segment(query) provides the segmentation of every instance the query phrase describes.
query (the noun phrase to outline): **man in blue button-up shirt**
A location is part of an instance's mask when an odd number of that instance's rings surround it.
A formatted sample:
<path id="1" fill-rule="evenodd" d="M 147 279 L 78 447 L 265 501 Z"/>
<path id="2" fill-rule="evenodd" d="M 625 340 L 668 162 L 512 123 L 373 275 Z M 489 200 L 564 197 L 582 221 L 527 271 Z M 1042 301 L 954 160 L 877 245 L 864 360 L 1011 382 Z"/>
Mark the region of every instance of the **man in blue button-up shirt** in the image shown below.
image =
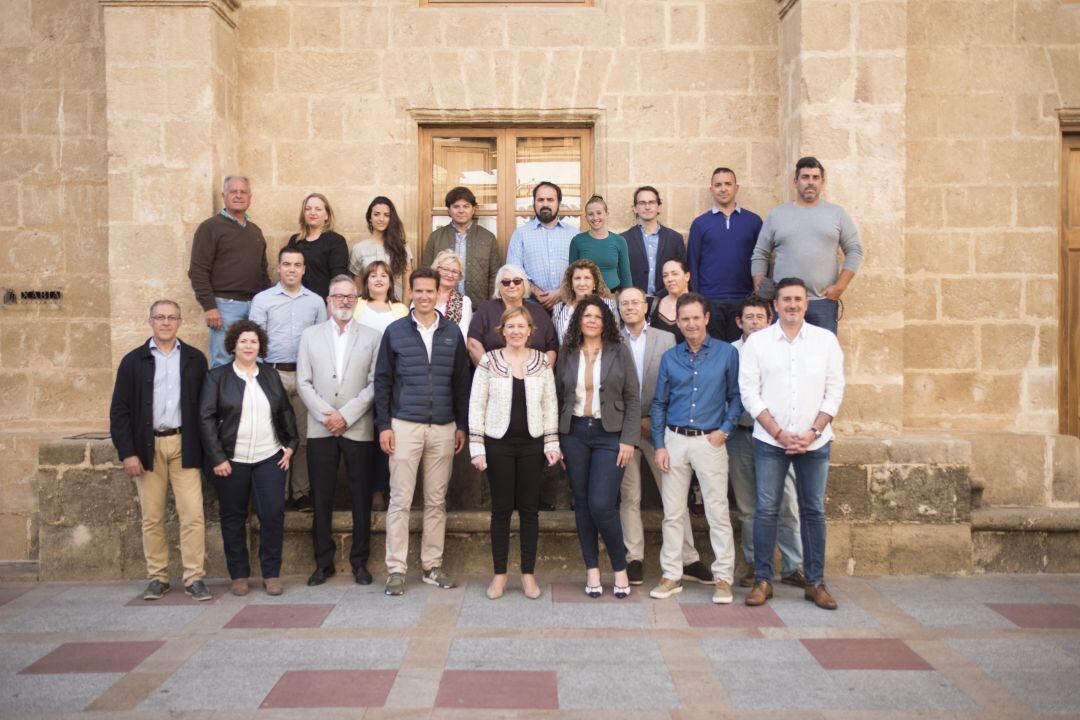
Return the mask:
<path id="1" fill-rule="evenodd" d="M 730 344 L 710 337 L 707 331 L 709 316 L 709 300 L 696 293 L 687 293 L 679 298 L 676 308 L 678 326 L 686 340 L 666 352 L 662 358 L 651 408 L 652 430 L 656 464 L 663 474 L 660 486 L 664 510 L 661 562 L 663 578 L 649 594 L 655 598 L 667 598 L 681 591 L 683 530 L 687 509 L 686 500 L 692 474 L 696 472 L 701 486 L 715 559 L 712 567 L 715 583 L 713 603 L 731 603 L 734 566 L 734 545 L 727 500 L 728 461 L 725 444 L 742 414 L 738 380 L 738 354 Z"/>
<path id="2" fill-rule="evenodd" d="M 534 209 L 535 217 L 514 231 L 509 242 L 506 263 L 522 267 L 532 285 L 534 297 L 549 311 L 559 299 L 559 292 L 564 273 L 569 263 L 569 249 L 571 240 L 581 230 L 559 217 L 562 197 L 561 187 L 544 180 L 533 187 Z"/>
<path id="3" fill-rule="evenodd" d="M 291 463 L 286 498 L 291 494 L 295 508 L 305 512 L 311 511 L 310 484 L 306 463 L 307 411 L 297 392 L 296 366 L 299 343 L 304 330 L 325 320 L 327 316 L 326 306 L 319 295 L 301 284 L 305 269 L 304 256 L 295 246 L 285 246 L 279 252 L 278 272 L 280 280 L 276 285 L 255 295 L 250 305 L 249 318 L 265 330 L 268 337 L 267 354 L 264 362 L 277 370 L 296 414 L 300 445 Z"/>

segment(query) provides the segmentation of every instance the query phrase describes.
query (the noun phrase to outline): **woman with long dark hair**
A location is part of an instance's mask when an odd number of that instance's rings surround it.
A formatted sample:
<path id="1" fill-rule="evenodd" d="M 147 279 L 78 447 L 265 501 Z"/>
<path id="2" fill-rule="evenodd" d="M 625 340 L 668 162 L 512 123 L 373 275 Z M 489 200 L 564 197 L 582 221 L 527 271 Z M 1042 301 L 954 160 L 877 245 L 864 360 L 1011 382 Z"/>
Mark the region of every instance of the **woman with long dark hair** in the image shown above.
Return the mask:
<path id="1" fill-rule="evenodd" d="M 587 574 L 585 593 L 594 599 L 602 594 L 599 564 L 598 535 L 603 538 L 615 575 L 614 594 L 617 599 L 630 595 L 626 556 L 619 513 L 619 495 L 624 468 L 633 456 L 640 439 L 641 423 L 640 396 L 636 367 L 630 350 L 621 340 L 615 316 L 600 297 L 592 295 L 578 301 L 555 366 L 556 386 L 560 410 L 560 442 L 575 502 L 575 519 Z"/>
<path id="2" fill-rule="evenodd" d="M 365 214 L 368 229 L 372 236 L 356 243 L 350 253 L 349 270 L 359 282 L 367 265 L 376 260 L 384 261 L 391 270 L 396 297 L 408 306 L 408 289 L 403 281 L 411 273 L 413 257 L 411 251 L 407 246 L 404 226 L 392 201 L 384 196 L 377 196 L 370 203 Z"/>

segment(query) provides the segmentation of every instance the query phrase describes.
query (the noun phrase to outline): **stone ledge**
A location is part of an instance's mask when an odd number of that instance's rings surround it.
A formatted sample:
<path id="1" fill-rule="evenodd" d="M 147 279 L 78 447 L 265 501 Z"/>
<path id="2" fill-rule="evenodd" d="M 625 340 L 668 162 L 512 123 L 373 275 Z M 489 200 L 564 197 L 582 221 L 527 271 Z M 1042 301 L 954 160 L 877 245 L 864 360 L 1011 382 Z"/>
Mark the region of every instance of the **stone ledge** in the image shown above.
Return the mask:
<path id="1" fill-rule="evenodd" d="M 1066 508 L 1036 506 L 1038 507 L 1003 507 L 979 509 L 971 512 L 971 526 L 973 532 L 1032 532 L 1055 533 L 1080 533 L 1080 507 Z"/>

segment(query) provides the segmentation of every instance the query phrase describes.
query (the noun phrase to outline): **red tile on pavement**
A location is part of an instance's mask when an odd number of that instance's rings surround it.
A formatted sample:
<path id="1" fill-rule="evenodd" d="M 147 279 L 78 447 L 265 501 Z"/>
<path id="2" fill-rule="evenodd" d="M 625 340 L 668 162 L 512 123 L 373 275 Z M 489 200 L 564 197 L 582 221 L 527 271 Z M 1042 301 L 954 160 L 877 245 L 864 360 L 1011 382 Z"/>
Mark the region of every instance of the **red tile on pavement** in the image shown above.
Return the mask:
<path id="1" fill-rule="evenodd" d="M 331 604 L 280 604 L 278 605 L 249 605 L 240 610 L 225 626 L 226 629 L 276 628 L 319 628 L 335 606 Z"/>
<path id="2" fill-rule="evenodd" d="M 442 677 L 435 703 L 435 707 L 456 708 L 539 709 L 558 709 L 557 675 L 555 671 L 492 671 L 470 670 L 445 670 Z"/>
<path id="3" fill-rule="evenodd" d="M 35 586 L 27 584 L 22 585 L 8 585 L 0 586 L 0 607 L 11 601 L 30 591 Z"/>
<path id="4" fill-rule="evenodd" d="M 805 639 L 801 641 L 824 669 L 831 670 L 933 670 L 932 666 L 902 641 L 898 639 L 886 639 L 869 638 L 865 639 Z"/>
<path id="5" fill-rule="evenodd" d="M 396 678 L 397 670 L 292 670 L 285 672 L 261 704 L 260 708 L 331 708 L 382 707 Z"/>
<path id="6" fill-rule="evenodd" d="M 691 627 L 784 627 L 784 623 L 776 613 L 769 606 L 750 607 L 740 604 L 723 605 L 710 603 L 681 603 L 680 606 L 685 617 Z"/>
<path id="7" fill-rule="evenodd" d="M 65 643 L 19 672 L 21 674 L 99 673 L 128 673 L 165 644 L 161 641 L 132 641 L 128 642 L 81 642 Z"/>
<path id="8" fill-rule="evenodd" d="M 612 603 L 624 603 L 641 599 L 642 594 L 648 592 L 639 587 L 634 587 L 629 597 L 621 599 L 615 597 L 610 585 L 604 585 L 603 595 L 598 598 L 591 598 L 584 593 L 585 583 L 567 583 L 553 583 L 551 589 L 553 603 L 584 603 L 589 604 Z"/>
<path id="9" fill-rule="evenodd" d="M 1070 604 L 1048 603 L 986 603 L 987 607 L 1000 614 L 1021 628 L 1030 629 L 1080 629 L 1080 607 Z"/>

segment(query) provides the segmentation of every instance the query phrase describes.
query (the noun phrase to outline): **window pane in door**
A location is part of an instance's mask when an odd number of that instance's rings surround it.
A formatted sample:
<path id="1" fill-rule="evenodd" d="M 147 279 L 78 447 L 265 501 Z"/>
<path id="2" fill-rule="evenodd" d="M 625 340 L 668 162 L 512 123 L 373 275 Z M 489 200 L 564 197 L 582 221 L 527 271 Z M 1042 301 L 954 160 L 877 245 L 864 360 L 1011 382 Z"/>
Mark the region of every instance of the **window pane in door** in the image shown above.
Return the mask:
<path id="1" fill-rule="evenodd" d="M 516 142 L 515 209 L 519 211 L 529 211 L 532 207 L 532 188 L 540 181 L 550 181 L 559 185 L 563 193 L 562 206 L 563 210 L 580 210 L 582 206 L 581 190 L 581 140 L 577 137 L 519 137 Z"/>
<path id="2" fill-rule="evenodd" d="M 446 193 L 452 188 L 460 185 L 467 187 L 475 193 L 480 210 L 495 210 L 497 206 L 497 168 L 496 137 L 437 137 L 433 139 L 432 188 L 432 203 L 434 207 L 442 207 Z"/>

